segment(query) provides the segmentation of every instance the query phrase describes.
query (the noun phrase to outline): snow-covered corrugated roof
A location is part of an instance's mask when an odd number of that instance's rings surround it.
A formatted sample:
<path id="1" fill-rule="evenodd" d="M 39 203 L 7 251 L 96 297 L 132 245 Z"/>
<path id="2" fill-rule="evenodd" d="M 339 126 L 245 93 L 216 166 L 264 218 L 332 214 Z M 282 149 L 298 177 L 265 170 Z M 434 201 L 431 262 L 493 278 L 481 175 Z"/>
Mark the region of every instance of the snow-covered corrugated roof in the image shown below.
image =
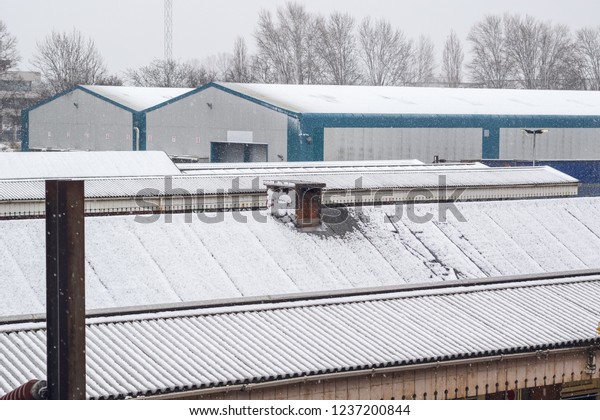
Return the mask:
<path id="1" fill-rule="evenodd" d="M 145 314 L 127 318 L 87 319 L 87 398 L 117 398 L 235 384 L 252 383 L 332 372 L 369 371 L 373 368 L 547 349 L 566 345 L 583 347 L 599 342 L 594 330 L 600 316 L 600 277 L 593 277 L 513 283 L 477 288 L 452 288 L 420 293 L 400 293 L 387 297 L 355 297 L 349 300 L 311 301 L 289 304 L 261 305 L 251 308 L 217 308 L 186 313 Z M 45 378 L 45 323 L 0 326 L 0 372 L 0 394 L 6 393 L 32 378 Z"/>
<path id="2" fill-rule="evenodd" d="M 299 179 L 306 182 L 326 183 L 325 191 L 353 190 L 358 188 L 371 189 L 397 189 L 438 188 L 442 179 L 447 188 L 486 186 L 491 188 L 530 185 L 536 186 L 570 184 L 577 183 L 577 179 L 549 167 L 490 168 L 479 164 L 448 165 L 428 165 L 399 167 L 389 170 L 341 168 L 342 169 L 306 169 L 300 168 L 278 169 L 217 169 L 208 169 L 199 171 L 195 174 L 175 175 L 170 178 L 168 184 L 164 176 L 126 176 L 86 180 L 85 193 L 87 198 L 137 197 L 143 189 L 143 196 L 158 195 L 166 195 L 171 191 L 186 191 L 190 194 L 211 194 L 245 192 L 266 192 L 265 181 Z M 44 198 L 44 182 L 39 180 L 8 180 L 4 181 L 0 180 L 0 201 L 25 200 L 40 200 Z M 156 167 L 153 171 L 158 172 L 162 168 Z"/>
<path id="3" fill-rule="evenodd" d="M 498 89 L 463 89 L 420 87 L 293 85 L 265 84 L 216 83 L 225 88 L 292 112 L 300 113 L 347 114 L 418 114 L 475 115 L 579 115 L 583 116 L 600 115 L 600 93 L 593 91 L 565 91 Z"/>
<path id="4" fill-rule="evenodd" d="M 121 176 L 157 176 L 176 175 L 181 173 L 165 152 L 157 151 L 131 152 L 116 151 L 97 151 L 93 152 L 40 152 L 0 153 L 0 180 L 29 179 L 70 178 Z M 36 181 L 39 185 L 43 185 L 43 181 Z"/>
<path id="5" fill-rule="evenodd" d="M 140 111 L 150 108 L 194 90 L 189 88 L 173 88 L 151 87 L 110 86 L 82 85 L 83 88 L 133 110 Z"/>
<path id="6" fill-rule="evenodd" d="M 440 214 L 448 205 L 429 204 L 339 209 L 339 216 L 331 221 L 324 232 L 310 233 L 300 232 L 269 217 L 259 217 L 259 213 L 237 212 L 162 215 L 150 224 L 147 216 L 90 217 L 86 219 L 86 263 L 87 305 L 88 309 L 196 301 L 203 300 L 432 282 L 469 278 L 562 271 L 600 267 L 600 197 L 516 201 L 455 203 L 456 208 L 466 221 L 460 222 L 453 211 L 448 211 L 444 222 Z M 45 220 L 3 220 L 0 226 L 0 316 L 43 313 L 45 309 Z M 431 213 L 432 220 L 422 224 L 410 214 L 422 216 Z"/>

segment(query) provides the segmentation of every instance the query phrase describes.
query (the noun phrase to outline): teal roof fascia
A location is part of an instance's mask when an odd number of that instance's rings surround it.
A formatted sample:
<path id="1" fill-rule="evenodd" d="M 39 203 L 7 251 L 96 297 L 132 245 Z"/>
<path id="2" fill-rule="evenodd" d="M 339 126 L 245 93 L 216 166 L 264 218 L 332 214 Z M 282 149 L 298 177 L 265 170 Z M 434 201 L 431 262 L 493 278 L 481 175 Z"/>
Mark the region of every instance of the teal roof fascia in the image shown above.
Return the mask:
<path id="1" fill-rule="evenodd" d="M 357 127 L 437 127 L 441 128 L 500 127 L 510 128 L 533 127 L 556 128 L 595 128 L 600 127 L 600 115 L 575 115 L 571 116 L 559 115 L 506 115 L 472 114 L 458 115 L 436 114 L 337 114 L 315 113 L 305 113 L 301 115 L 302 120 L 313 126 L 349 128 Z"/>
<path id="2" fill-rule="evenodd" d="M 95 97 L 127 111 L 133 113 L 137 112 L 137 111 L 99 94 L 79 85 L 78 85 L 71 88 L 50 97 L 31 106 L 23 110 L 29 112 L 42 106 L 55 100 L 72 92 L 76 90 L 80 90 Z"/>

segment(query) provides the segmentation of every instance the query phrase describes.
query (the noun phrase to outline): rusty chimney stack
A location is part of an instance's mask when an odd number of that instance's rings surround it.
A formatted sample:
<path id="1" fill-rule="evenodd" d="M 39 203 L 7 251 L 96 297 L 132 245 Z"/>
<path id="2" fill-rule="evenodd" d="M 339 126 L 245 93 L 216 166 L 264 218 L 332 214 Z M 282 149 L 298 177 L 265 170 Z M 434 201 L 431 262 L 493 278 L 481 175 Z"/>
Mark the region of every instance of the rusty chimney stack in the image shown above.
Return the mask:
<path id="1" fill-rule="evenodd" d="M 265 184 L 268 194 L 268 201 L 267 205 L 273 216 L 285 222 L 292 222 L 298 229 L 307 231 L 320 229 L 321 225 L 321 203 L 322 191 L 326 184 L 321 183 L 294 181 L 266 181 Z"/>

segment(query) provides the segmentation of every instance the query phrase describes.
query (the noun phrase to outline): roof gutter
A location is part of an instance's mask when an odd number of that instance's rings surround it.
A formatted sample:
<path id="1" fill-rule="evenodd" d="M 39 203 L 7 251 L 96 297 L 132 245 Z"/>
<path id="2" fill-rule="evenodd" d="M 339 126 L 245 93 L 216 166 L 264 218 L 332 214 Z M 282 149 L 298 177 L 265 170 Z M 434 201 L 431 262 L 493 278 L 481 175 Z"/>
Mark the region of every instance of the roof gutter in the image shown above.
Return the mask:
<path id="1" fill-rule="evenodd" d="M 238 391 L 249 391 L 278 386 L 283 386 L 309 382 L 335 380 L 371 374 L 373 376 L 415 370 L 419 370 L 431 368 L 442 368 L 448 366 L 505 361 L 534 356 L 541 358 L 556 354 L 579 352 L 589 344 L 579 347 L 558 348 L 517 353 L 459 359 L 422 363 L 380 368 L 375 368 L 331 373 L 312 375 L 248 384 L 230 385 L 162 394 L 138 398 L 143 399 L 168 400 L 183 398 L 188 399 L 218 393 L 226 393 Z M 597 351 L 597 347 L 593 347 L 589 350 Z"/>

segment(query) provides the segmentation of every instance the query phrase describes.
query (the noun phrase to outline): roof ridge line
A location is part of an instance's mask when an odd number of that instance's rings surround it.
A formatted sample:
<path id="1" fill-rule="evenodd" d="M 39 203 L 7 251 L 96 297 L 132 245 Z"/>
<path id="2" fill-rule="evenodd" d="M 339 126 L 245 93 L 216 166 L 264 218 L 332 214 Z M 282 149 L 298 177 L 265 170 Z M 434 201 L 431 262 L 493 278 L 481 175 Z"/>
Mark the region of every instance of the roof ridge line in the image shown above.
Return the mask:
<path id="1" fill-rule="evenodd" d="M 437 294 L 462 294 L 499 289 L 493 286 L 505 285 L 505 288 L 535 287 L 540 284 L 530 282 L 544 282 L 555 284 L 598 281 L 600 278 L 592 278 L 600 275 L 600 268 L 547 273 L 542 273 L 447 281 L 353 289 L 333 290 L 322 292 L 307 292 L 291 294 L 270 295 L 201 301 L 100 309 L 91 310 L 86 313 L 86 323 L 103 324 L 118 322 L 109 318 L 113 318 L 141 315 L 149 315 L 143 320 L 169 318 L 185 316 L 184 312 L 207 310 L 228 309 L 224 311 L 214 313 L 214 315 L 237 312 L 266 310 L 268 305 L 279 305 L 292 304 L 284 308 L 294 307 L 297 302 L 311 301 L 310 306 L 356 303 L 361 300 L 355 300 L 332 302 L 336 299 L 350 299 L 362 297 L 369 301 L 404 298 L 397 293 L 423 292 L 403 297 L 406 298 L 415 298 L 429 295 L 433 292 Z M 0 317 L 0 327 L 21 324 L 45 323 L 46 314 L 32 314 Z M 43 325 L 32 329 L 45 329 Z M 211 312 L 197 315 L 212 315 Z M 132 318 L 123 322 L 136 320 Z M 282 309 L 280 306 L 272 309 Z"/>

